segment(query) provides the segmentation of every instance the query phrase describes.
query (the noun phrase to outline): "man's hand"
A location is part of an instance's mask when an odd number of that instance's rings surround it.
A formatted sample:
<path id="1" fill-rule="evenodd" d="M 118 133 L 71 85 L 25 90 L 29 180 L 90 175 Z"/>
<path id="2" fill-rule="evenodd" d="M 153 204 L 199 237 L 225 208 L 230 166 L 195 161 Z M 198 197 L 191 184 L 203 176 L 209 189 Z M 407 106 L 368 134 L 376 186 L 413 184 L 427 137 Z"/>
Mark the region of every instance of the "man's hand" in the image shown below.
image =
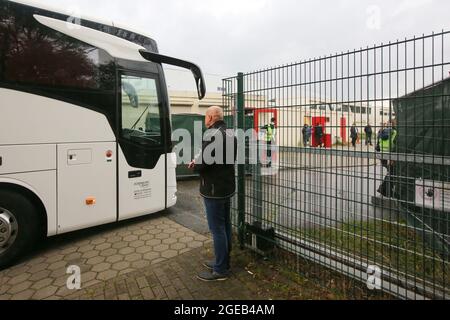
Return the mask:
<path id="1" fill-rule="evenodd" d="M 188 168 L 189 169 L 194 169 L 195 165 L 195 160 L 193 160 L 189 163 Z"/>

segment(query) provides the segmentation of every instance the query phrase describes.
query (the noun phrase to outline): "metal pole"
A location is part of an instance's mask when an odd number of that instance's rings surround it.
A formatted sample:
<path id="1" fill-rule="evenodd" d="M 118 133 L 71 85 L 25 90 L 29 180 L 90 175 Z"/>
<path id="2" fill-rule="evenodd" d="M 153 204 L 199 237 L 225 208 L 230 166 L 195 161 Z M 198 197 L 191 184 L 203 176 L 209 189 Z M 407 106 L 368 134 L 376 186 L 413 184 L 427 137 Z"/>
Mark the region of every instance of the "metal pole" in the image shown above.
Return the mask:
<path id="1" fill-rule="evenodd" d="M 239 240 L 241 248 L 244 248 L 245 244 L 245 233 L 246 229 L 245 220 L 245 209 L 246 205 L 245 200 L 246 200 L 245 187 L 245 163 L 238 163 L 238 226 L 238 232 Z M 244 73 L 238 73 L 237 80 L 238 84 L 237 103 L 237 116 L 238 128 L 240 132 L 245 132 L 245 108 L 244 85 Z"/>

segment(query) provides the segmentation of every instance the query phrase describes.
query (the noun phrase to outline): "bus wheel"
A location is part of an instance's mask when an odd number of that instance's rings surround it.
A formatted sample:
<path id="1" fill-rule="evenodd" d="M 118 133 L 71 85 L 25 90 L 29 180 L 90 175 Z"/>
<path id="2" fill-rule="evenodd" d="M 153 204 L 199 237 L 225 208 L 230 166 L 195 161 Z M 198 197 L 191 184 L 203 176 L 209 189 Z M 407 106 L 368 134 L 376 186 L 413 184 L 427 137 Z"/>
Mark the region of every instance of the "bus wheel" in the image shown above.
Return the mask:
<path id="1" fill-rule="evenodd" d="M 37 211 L 32 202 L 19 193 L 0 190 L 0 270 L 9 266 L 34 245 L 38 237 L 39 229 Z"/>

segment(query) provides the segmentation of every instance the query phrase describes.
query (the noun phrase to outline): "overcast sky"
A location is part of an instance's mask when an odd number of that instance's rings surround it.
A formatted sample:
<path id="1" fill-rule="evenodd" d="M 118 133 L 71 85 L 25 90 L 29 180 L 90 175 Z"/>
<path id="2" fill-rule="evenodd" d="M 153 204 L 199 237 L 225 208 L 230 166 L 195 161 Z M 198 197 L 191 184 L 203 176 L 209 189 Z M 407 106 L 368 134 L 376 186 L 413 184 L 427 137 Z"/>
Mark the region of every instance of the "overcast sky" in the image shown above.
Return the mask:
<path id="1" fill-rule="evenodd" d="M 366 46 L 421 34 L 450 29 L 450 0 L 255 0 L 76 0 L 36 0 L 43 3 L 80 11 L 81 15 L 86 14 L 120 22 L 150 34 L 158 43 L 160 52 L 196 62 L 208 74 L 223 76 L 235 75 L 239 70 L 244 72 Z"/>

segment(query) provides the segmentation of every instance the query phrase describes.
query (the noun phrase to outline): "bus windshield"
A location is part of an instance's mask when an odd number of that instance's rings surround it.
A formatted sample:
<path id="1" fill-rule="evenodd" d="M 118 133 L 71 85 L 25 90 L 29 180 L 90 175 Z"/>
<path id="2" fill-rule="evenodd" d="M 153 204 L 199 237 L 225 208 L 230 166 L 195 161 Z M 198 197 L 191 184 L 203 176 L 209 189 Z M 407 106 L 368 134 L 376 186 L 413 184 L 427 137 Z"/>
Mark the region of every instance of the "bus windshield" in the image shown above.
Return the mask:
<path id="1" fill-rule="evenodd" d="M 154 78 L 122 75 L 121 81 L 122 85 L 121 122 L 122 126 L 121 131 L 124 138 L 141 144 L 152 145 L 156 146 L 161 145 L 162 141 L 161 122 L 161 101 L 158 92 L 157 80 Z"/>

